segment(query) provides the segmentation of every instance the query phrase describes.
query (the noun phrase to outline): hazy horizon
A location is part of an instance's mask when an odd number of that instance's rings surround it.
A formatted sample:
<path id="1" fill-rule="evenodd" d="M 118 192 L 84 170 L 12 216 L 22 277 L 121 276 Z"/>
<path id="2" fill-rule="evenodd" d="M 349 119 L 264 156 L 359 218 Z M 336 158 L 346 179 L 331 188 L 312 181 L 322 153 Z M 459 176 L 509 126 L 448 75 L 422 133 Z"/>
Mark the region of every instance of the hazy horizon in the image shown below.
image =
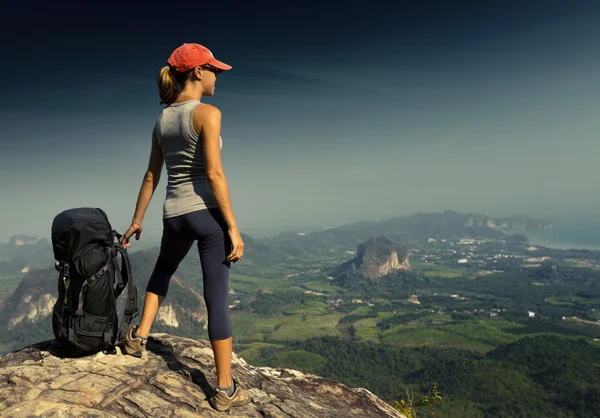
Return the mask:
<path id="1" fill-rule="evenodd" d="M 184 42 L 200 42 L 233 69 L 219 76 L 215 96 L 201 99 L 222 109 L 223 163 L 238 224 L 242 230 L 286 226 L 336 226 L 360 220 L 379 220 L 421 212 L 455 211 L 493 216 L 528 215 L 532 217 L 594 219 L 600 208 L 599 164 L 600 138 L 600 1 L 569 1 L 481 2 L 372 3 L 359 10 L 331 5 L 291 5 L 285 13 L 274 8 L 249 5 L 247 10 L 215 4 L 210 13 L 212 21 L 166 27 L 163 6 L 106 6 L 89 15 L 88 9 L 46 4 L 17 6 L 9 22 L 0 29 L 9 41 L 2 47 L 11 64 L 1 66 L 4 100 L 0 120 L 0 202 L 0 243 L 19 233 L 49 239 L 52 219 L 62 210 L 82 206 L 103 207 L 115 229 L 124 231 L 129 225 L 149 156 L 151 131 L 160 108 L 155 76 L 173 49 Z M 153 236 L 160 234 L 167 176 L 165 169 L 145 217 L 144 232 Z M 207 9 L 189 5 L 188 17 Z"/>
<path id="2" fill-rule="evenodd" d="M 600 220 L 587 218 L 568 218 L 554 217 L 545 219 L 557 222 L 551 230 L 537 231 L 522 231 L 528 238 L 530 244 L 560 249 L 569 249 L 573 248 L 595 250 L 600 250 Z M 248 235 L 254 238 L 268 238 L 273 237 L 283 232 L 306 232 L 339 227 L 357 222 L 366 221 L 376 222 L 385 221 L 391 218 L 416 215 L 416 213 L 383 218 L 362 218 L 334 224 L 293 224 L 271 225 L 252 227 L 246 227 L 241 230 L 242 234 Z M 161 229 L 151 228 L 149 232 L 145 227 L 140 242 L 134 242 L 134 247 L 129 251 L 135 251 L 160 245 Z M 40 239 L 51 240 L 50 231 L 39 234 L 28 234 L 22 233 L 12 234 L 4 239 L 0 237 L 0 243 L 7 243 L 14 235 L 23 235 Z M 506 217 L 529 217 L 533 219 L 543 219 L 527 214 L 513 214 Z M 462 214 L 472 214 L 490 216 L 484 213 L 464 212 Z M 120 232 L 125 232 L 114 225 L 112 226 Z M 445 209 L 451 211 L 453 209 Z"/>

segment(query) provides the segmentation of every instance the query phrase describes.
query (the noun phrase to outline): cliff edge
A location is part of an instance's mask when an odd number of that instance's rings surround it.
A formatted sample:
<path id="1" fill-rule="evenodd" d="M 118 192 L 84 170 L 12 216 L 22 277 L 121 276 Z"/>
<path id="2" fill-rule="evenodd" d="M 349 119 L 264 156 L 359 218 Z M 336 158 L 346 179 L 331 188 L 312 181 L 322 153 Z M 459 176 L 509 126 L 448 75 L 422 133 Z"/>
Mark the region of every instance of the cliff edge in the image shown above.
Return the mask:
<path id="1" fill-rule="evenodd" d="M 278 369 L 251 366 L 233 352 L 232 373 L 251 394 L 251 403 L 220 413 L 211 408 L 207 400 L 216 384 L 216 371 L 210 342 L 157 333 L 152 334 L 147 346 L 148 350 L 141 359 L 121 354 L 117 347 L 117 354 L 99 354 L 81 358 L 62 358 L 53 339 L 37 343 L 0 358 L 0 417 L 70 417 L 74 416 L 95 417 L 218 417 L 226 415 L 241 417 L 304 418 L 345 417 L 405 417 L 366 389 L 361 388 L 353 389 L 332 380 L 289 369 Z"/>

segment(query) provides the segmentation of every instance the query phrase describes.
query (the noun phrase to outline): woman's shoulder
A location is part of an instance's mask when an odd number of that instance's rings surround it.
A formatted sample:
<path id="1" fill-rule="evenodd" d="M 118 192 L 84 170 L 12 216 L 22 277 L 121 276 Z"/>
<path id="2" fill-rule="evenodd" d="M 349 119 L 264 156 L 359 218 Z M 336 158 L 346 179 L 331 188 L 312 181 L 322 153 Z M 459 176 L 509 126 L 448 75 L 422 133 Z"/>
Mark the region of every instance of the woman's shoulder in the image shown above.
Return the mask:
<path id="1" fill-rule="evenodd" d="M 200 117 L 209 117 L 220 116 L 221 114 L 220 110 L 215 106 L 213 105 L 204 103 L 200 103 L 195 109 L 194 112 L 194 116 L 198 115 Z"/>
<path id="2" fill-rule="evenodd" d="M 221 113 L 219 109 L 215 106 L 210 104 L 200 103 L 195 109 L 193 115 L 193 122 L 194 128 L 196 132 L 200 132 L 202 126 L 206 123 L 215 123 L 220 124 L 221 118 Z"/>

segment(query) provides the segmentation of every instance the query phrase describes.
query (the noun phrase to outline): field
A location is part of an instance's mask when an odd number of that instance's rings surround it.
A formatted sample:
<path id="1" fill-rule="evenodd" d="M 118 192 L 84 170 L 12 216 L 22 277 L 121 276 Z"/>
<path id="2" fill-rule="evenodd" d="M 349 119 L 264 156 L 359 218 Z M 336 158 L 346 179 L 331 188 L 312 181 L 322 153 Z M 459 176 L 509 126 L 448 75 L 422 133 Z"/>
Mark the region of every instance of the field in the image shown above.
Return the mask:
<path id="1" fill-rule="evenodd" d="M 264 278 L 241 275 L 232 273 L 230 276 L 230 288 L 251 293 L 259 289 L 284 290 L 290 290 L 294 289 L 299 290 L 299 288 L 291 283 L 289 279 L 285 278 Z"/>
<path id="2" fill-rule="evenodd" d="M 361 319 L 353 323 L 352 325 L 354 329 L 355 337 L 356 339 L 366 342 L 380 343 L 380 332 L 377 327 L 376 324 L 383 319 L 389 318 L 396 315 L 394 313 L 388 312 L 379 312 L 377 317 Z M 359 312 L 365 312 L 368 307 L 363 307 L 363 309 L 358 309 L 353 312 L 357 312 L 356 314 L 360 314 Z"/>
<path id="3" fill-rule="evenodd" d="M 318 292 L 334 293 L 344 291 L 340 287 L 332 285 L 329 281 L 325 282 L 317 280 L 311 280 L 304 282 L 300 285 L 306 289 Z"/>
<path id="4" fill-rule="evenodd" d="M 402 325 L 383 332 L 381 338 L 382 342 L 397 346 L 414 346 L 433 345 L 439 347 L 448 347 L 470 349 L 484 353 L 489 351 L 499 344 L 509 343 L 517 340 L 519 336 L 501 331 L 506 327 L 519 325 L 505 320 L 496 320 L 491 318 L 487 320 L 481 320 L 430 326 L 414 325 Z"/>
<path id="5" fill-rule="evenodd" d="M 312 337 L 327 336 L 341 336 L 341 332 L 335 328 L 344 314 L 325 314 L 326 304 L 316 301 L 310 301 L 303 305 L 291 305 L 284 310 L 283 314 L 266 317 L 244 313 L 232 312 L 232 324 L 235 344 L 246 344 L 254 342 L 281 343 L 308 339 Z"/>
<path id="6" fill-rule="evenodd" d="M 266 343 L 269 345 L 286 344 L 315 337 L 330 336 L 352 336 L 356 341 L 375 343 L 382 343 L 390 346 L 405 347 L 430 346 L 467 349 L 485 353 L 499 345 L 513 342 L 527 334 L 518 331 L 524 329 L 523 325 L 498 317 L 484 317 L 461 321 L 453 320 L 449 314 L 421 312 L 414 318 L 415 312 L 372 312 L 368 306 L 360 306 L 349 313 L 327 313 L 327 304 L 317 301 L 311 301 L 304 304 L 288 305 L 281 314 L 268 317 L 238 313 L 233 314 L 234 343 L 238 344 L 244 351 L 244 355 L 250 359 L 261 358 L 257 348 Z M 377 325 L 385 320 L 390 320 L 387 329 Z"/>
<path id="7" fill-rule="evenodd" d="M 433 264 L 420 262 L 411 262 L 411 265 L 415 268 L 422 271 L 425 277 L 429 277 L 452 278 L 461 277 L 466 275 L 466 271 L 459 269 L 453 268 L 446 265 Z"/>
<path id="8" fill-rule="evenodd" d="M 523 325 L 496 317 L 463 321 L 454 321 L 449 316 L 435 313 L 420 317 L 405 324 L 394 325 L 383 331 L 376 325 L 384 319 L 403 317 L 406 313 L 378 312 L 376 317 L 361 318 L 346 324 L 342 318 L 369 315 L 369 307 L 360 307 L 348 314 L 337 313 L 331 314 L 324 314 L 325 305 L 318 302 L 312 302 L 312 306 L 295 305 L 285 309 L 284 314 L 267 318 L 249 315 L 237 315 L 232 318 L 234 325 L 234 340 L 248 351 L 244 354 L 250 358 L 259 358 L 259 354 L 251 344 L 256 343 L 284 344 L 308 339 L 313 337 L 346 335 L 351 331 L 357 341 L 386 344 L 390 346 L 405 347 L 428 346 L 469 349 L 484 354 L 499 345 L 513 342 L 528 334 L 519 332 Z"/>
<path id="9" fill-rule="evenodd" d="M 309 373 L 313 374 L 318 373 L 327 361 L 325 358 L 317 354 L 308 352 L 303 350 L 295 350 L 291 351 L 286 351 L 278 354 L 274 362 L 276 364 L 280 367 L 290 368 L 298 370 L 303 370 L 304 373 Z"/>
<path id="10" fill-rule="evenodd" d="M 256 365 L 262 360 L 262 356 L 259 349 L 269 347 L 278 348 L 282 348 L 285 346 L 280 344 L 272 344 L 260 342 L 254 342 L 247 344 L 234 344 L 233 351 L 239 356 L 251 364 Z"/>
<path id="11" fill-rule="evenodd" d="M 596 306 L 599 302 L 597 300 L 573 295 L 567 295 L 569 296 L 553 297 L 545 298 L 545 302 L 549 303 L 553 305 L 560 306 L 572 307 L 578 305 L 588 305 L 592 307 Z"/>

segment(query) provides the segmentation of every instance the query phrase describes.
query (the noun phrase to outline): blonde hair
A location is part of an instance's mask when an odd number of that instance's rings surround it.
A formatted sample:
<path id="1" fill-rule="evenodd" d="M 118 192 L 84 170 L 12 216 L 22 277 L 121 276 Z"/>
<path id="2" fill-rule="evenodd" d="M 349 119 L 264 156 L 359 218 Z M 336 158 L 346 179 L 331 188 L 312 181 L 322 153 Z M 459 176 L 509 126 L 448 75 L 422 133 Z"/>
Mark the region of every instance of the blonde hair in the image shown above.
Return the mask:
<path id="1" fill-rule="evenodd" d="M 166 65 L 160 69 L 157 80 L 158 83 L 159 93 L 161 100 L 160 104 L 164 103 L 168 105 L 172 104 L 177 98 L 180 92 L 179 85 L 183 87 L 190 77 L 192 72 L 192 69 L 182 73 L 172 71 L 170 65 Z"/>

